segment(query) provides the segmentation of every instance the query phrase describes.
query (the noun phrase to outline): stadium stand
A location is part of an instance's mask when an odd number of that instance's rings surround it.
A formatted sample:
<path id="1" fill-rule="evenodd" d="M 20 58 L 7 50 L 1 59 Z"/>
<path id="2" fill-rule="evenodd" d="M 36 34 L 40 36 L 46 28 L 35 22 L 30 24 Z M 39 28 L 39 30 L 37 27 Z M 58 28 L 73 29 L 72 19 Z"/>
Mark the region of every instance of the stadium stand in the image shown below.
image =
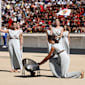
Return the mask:
<path id="1" fill-rule="evenodd" d="M 85 33 L 85 0 L 2 0 L 2 24 L 5 25 L 3 24 L 11 26 L 13 21 L 17 22 L 22 30 L 23 30 L 24 33 L 42 32 L 45 32 L 47 28 L 48 30 L 49 25 L 51 25 L 55 26 L 55 19 L 59 19 L 61 23 L 61 27 L 62 26 L 66 25 L 68 30 L 72 33 Z M 57 14 L 60 10 L 64 10 L 62 9 L 71 9 L 71 12 L 69 16 L 57 15 Z"/>

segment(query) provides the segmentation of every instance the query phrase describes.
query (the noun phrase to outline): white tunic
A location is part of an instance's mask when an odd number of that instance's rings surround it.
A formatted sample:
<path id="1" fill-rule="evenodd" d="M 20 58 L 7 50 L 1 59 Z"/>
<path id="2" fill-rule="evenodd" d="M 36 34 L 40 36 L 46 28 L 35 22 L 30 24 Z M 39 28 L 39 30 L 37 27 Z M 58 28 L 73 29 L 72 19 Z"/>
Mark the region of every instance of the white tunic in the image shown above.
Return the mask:
<path id="1" fill-rule="evenodd" d="M 52 28 L 53 34 L 53 35 L 58 36 L 62 35 L 61 34 L 62 28 L 61 27 L 59 28 L 53 28 L 55 27 Z M 62 38 L 58 39 L 60 38 L 55 39 L 60 41 L 58 42 L 62 44 Z"/>
<path id="2" fill-rule="evenodd" d="M 50 52 L 52 45 L 52 44 L 48 42 L 48 54 Z M 51 35 L 51 31 L 49 30 L 47 30 L 48 35 Z M 57 53 L 54 57 L 54 58 L 58 57 Z M 54 53 L 55 53 L 55 52 L 54 51 Z"/>
<path id="3" fill-rule="evenodd" d="M 9 42 L 9 50 L 11 61 L 12 69 L 22 69 L 22 57 L 21 59 L 22 56 L 20 48 L 20 42 L 19 37 L 22 31 L 23 30 L 13 30 L 9 29 L 9 39 L 10 37 Z"/>

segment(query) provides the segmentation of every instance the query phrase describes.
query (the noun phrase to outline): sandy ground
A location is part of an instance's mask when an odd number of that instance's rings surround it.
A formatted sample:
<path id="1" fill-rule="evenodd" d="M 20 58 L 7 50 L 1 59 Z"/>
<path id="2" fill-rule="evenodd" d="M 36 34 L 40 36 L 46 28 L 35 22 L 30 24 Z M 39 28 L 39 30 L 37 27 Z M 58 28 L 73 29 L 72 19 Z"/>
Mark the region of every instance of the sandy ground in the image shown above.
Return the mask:
<path id="1" fill-rule="evenodd" d="M 60 79 L 53 77 L 52 78 L 52 74 L 49 68 L 49 62 L 47 62 L 40 67 L 41 69 L 40 73 L 40 77 L 30 77 L 30 76 L 29 72 L 26 72 L 26 76 L 24 77 L 23 77 L 21 72 L 14 73 L 10 73 L 9 70 L 11 69 L 10 60 L 9 53 L 7 52 L 0 52 L 0 85 L 85 85 L 85 78 L 81 79 L 64 79 L 58 78 Z M 85 55 L 70 55 L 71 59 L 70 70 L 69 68 L 70 73 L 72 71 L 84 71 L 85 73 Z M 23 53 L 23 58 L 30 58 L 38 62 L 42 60 L 47 54 L 45 53 Z"/>

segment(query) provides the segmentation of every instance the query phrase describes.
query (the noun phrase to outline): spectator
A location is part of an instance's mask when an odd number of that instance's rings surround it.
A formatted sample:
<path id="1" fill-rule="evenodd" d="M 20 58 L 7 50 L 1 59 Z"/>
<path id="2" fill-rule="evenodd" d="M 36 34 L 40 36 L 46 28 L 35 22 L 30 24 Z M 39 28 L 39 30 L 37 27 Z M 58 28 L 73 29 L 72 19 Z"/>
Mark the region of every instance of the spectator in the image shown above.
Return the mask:
<path id="1" fill-rule="evenodd" d="M 57 18 L 61 21 L 61 25 L 65 25 L 64 24 L 68 26 L 70 32 L 72 32 L 72 30 L 75 24 L 76 24 L 76 28 L 79 28 L 79 30 L 82 25 L 84 28 L 84 24 L 85 18 L 84 20 L 85 14 L 84 2 L 81 0 L 82 1 L 70 0 L 23 0 L 23 2 L 20 0 L 10 0 L 12 1 L 6 0 L 2 0 L 2 24 L 7 23 L 10 25 L 11 25 L 12 21 L 17 21 L 19 22 L 21 27 L 23 27 L 23 31 L 26 32 L 28 32 L 32 30 L 26 31 L 24 31 L 24 27 L 26 29 L 25 25 L 28 24 L 29 24 L 29 27 L 31 27 L 33 32 L 37 32 L 38 31 L 34 31 L 34 24 L 39 24 L 41 22 L 44 24 L 49 24 L 49 25 L 53 23 L 53 21 L 54 23 L 56 18 Z M 58 13 L 60 9 L 64 9 L 66 8 L 71 9 L 71 13 L 70 16 L 65 16 L 67 17 L 61 16 L 57 16 L 56 13 Z M 42 25 L 39 25 L 39 27 L 41 28 L 41 32 L 43 30 Z M 38 29 L 37 27 L 36 29 Z M 46 29 L 45 27 L 44 29 Z"/>
<path id="2" fill-rule="evenodd" d="M 7 48 L 7 33 L 1 33 L 1 34 L 3 38 L 3 44 L 2 48 Z M 6 30 L 7 29 L 5 24 L 3 27 L 3 30 Z"/>

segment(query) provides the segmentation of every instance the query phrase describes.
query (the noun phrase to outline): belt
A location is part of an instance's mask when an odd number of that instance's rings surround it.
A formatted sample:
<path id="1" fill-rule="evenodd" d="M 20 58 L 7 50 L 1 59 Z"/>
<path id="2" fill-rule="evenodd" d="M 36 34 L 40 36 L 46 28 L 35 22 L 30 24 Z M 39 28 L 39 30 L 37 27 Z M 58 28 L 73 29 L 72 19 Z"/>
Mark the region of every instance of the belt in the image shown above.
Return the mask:
<path id="1" fill-rule="evenodd" d="M 63 52 L 65 51 L 64 50 L 60 51 L 58 54 L 57 52 L 58 55 Z"/>
<path id="2" fill-rule="evenodd" d="M 19 39 L 17 38 L 8 38 L 11 39 Z"/>
<path id="3" fill-rule="evenodd" d="M 68 36 L 62 36 L 62 38 L 66 37 Z"/>

